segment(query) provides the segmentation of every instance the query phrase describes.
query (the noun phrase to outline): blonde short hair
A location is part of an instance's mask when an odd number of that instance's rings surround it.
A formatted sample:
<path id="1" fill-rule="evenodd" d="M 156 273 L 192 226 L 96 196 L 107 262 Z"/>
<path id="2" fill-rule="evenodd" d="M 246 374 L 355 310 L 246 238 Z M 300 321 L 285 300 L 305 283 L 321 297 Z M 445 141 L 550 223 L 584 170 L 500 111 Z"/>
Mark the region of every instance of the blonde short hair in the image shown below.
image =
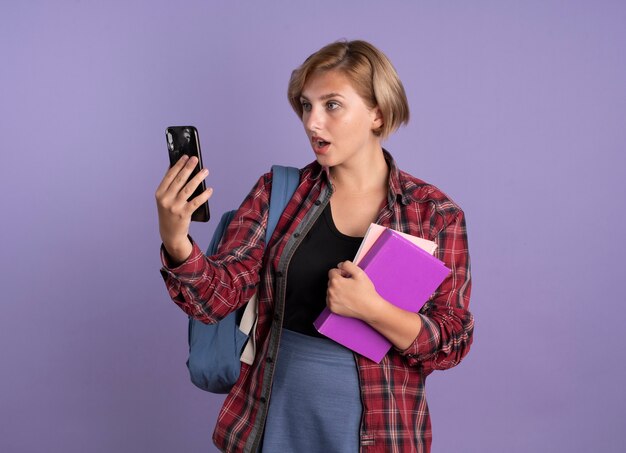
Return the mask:
<path id="1" fill-rule="evenodd" d="M 402 124 L 407 124 L 409 119 L 409 108 L 404 88 L 395 69 L 388 58 L 379 50 L 369 43 L 361 40 L 340 41 L 327 45 L 307 58 L 302 65 L 293 71 L 288 86 L 288 100 L 296 113 L 302 120 L 303 110 L 300 98 L 305 85 L 309 77 L 314 73 L 333 70 L 339 70 L 350 79 L 356 91 L 370 108 L 378 107 L 382 113 L 383 123 L 381 127 L 373 131 L 375 135 L 386 138 Z"/>

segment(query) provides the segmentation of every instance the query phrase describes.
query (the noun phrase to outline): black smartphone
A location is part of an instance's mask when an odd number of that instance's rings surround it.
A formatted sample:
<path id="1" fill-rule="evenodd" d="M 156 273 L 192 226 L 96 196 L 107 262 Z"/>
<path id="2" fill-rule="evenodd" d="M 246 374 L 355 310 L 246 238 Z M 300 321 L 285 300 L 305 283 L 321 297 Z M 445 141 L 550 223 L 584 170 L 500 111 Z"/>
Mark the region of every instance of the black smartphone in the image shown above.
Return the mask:
<path id="1" fill-rule="evenodd" d="M 203 167 L 198 131 L 194 126 L 171 126 L 166 129 L 166 137 L 170 163 L 171 168 L 183 155 L 194 156 L 198 157 L 198 163 L 190 175 L 189 179 L 193 178 Z M 193 212 L 191 219 L 192 221 L 207 222 L 210 218 L 209 206 L 207 201 Z M 189 197 L 188 201 L 199 195 L 206 190 L 205 180 L 202 180 L 201 184 L 197 187 L 193 194 Z"/>

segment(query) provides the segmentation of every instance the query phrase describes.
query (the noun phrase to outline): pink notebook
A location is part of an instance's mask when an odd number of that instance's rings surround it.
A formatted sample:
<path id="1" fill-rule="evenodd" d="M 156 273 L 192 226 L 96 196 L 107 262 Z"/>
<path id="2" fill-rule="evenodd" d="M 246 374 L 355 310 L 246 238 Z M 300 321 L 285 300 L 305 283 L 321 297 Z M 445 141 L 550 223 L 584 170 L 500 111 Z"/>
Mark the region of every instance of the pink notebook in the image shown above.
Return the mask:
<path id="1" fill-rule="evenodd" d="M 399 232 L 387 228 L 380 235 L 358 264 L 367 274 L 374 284 L 377 291 L 384 299 L 405 310 L 416 312 L 420 309 L 449 273 L 449 269 L 439 260 L 402 236 Z M 314 322 L 314 326 L 322 334 L 375 362 L 379 363 L 392 346 L 387 339 L 366 323 L 357 319 L 344 317 L 334 314 L 327 307 Z"/>

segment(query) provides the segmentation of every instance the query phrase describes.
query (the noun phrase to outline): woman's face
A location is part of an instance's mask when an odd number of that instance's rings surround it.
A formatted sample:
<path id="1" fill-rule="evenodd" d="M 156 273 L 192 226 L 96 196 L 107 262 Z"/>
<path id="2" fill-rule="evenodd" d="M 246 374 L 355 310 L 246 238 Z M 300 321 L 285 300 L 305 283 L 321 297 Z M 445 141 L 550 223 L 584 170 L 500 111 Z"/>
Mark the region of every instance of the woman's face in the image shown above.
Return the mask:
<path id="1" fill-rule="evenodd" d="M 349 165 L 358 159 L 366 157 L 372 153 L 380 150 L 380 140 L 372 131 L 382 125 L 382 118 L 378 108 L 369 108 L 361 97 L 354 89 L 350 81 L 342 72 L 333 70 L 313 74 L 307 81 L 302 92 L 301 99 L 303 110 L 302 122 L 317 159 L 321 165 L 331 167 L 343 164 Z"/>

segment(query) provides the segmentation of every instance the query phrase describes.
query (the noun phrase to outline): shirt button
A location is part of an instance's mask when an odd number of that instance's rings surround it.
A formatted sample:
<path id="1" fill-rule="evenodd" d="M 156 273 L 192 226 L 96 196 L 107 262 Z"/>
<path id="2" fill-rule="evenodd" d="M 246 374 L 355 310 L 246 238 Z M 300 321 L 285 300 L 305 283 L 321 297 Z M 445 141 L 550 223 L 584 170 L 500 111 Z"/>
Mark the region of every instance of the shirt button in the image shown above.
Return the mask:
<path id="1" fill-rule="evenodd" d="M 300 233 L 296 233 L 295 232 L 294 237 L 298 238 L 300 235 Z"/>
<path id="2" fill-rule="evenodd" d="M 272 363 L 273 361 L 272 357 L 267 357 L 266 360 L 267 363 Z"/>
<path id="3" fill-rule="evenodd" d="M 275 314 L 273 319 L 277 322 L 280 321 L 280 316 L 277 314 Z"/>
<path id="4" fill-rule="evenodd" d="M 261 403 L 265 404 L 267 401 L 265 397 L 261 397 L 260 400 Z"/>
<path id="5" fill-rule="evenodd" d="M 278 278 L 282 278 L 283 274 L 281 271 L 279 271 L 276 273 L 276 277 Z"/>
<path id="6" fill-rule="evenodd" d="M 317 206 L 321 205 L 321 201 L 319 200 L 317 200 L 313 203 Z"/>

